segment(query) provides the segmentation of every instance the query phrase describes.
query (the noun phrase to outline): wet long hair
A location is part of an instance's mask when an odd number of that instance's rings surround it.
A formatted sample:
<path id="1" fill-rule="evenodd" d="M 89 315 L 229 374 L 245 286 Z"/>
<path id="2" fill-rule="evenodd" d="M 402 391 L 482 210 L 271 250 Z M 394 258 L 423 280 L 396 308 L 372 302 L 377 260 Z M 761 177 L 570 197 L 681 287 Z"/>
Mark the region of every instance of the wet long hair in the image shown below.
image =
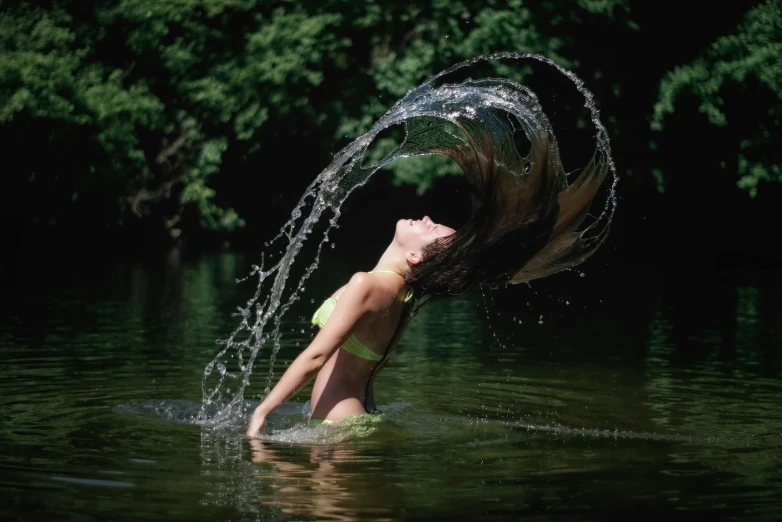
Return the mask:
<path id="1" fill-rule="evenodd" d="M 569 182 L 561 162 L 556 140 L 548 120 L 529 91 L 520 87 L 516 94 L 526 95 L 533 109 L 519 114 L 522 118 L 490 109 L 482 111 L 479 119 L 466 112 L 459 112 L 451 121 L 462 135 L 450 134 L 443 119 L 425 117 L 407 122 L 407 137 L 402 149 L 408 146 L 418 154 L 441 154 L 454 160 L 462 169 L 469 185 L 472 210 L 469 220 L 452 235 L 436 239 L 424 247 L 421 262 L 411 267 L 405 281 L 414 291 L 415 299 L 405 305 L 400 322 L 380 361 L 373 367 L 365 388 L 364 407 L 367 411 L 371 383 L 407 325 L 427 301 L 422 296 L 457 296 L 481 285 L 497 286 L 531 281 L 573 267 L 590 257 L 602 243 L 608 234 L 611 212 L 604 212 L 588 222 L 590 207 L 610 169 L 608 153 L 599 145 L 587 165 Z M 522 130 L 531 145 L 528 153 L 521 154 L 513 137 Z M 427 147 L 421 136 L 434 139 L 439 145 Z"/>
<path id="2" fill-rule="evenodd" d="M 569 183 L 561 163 L 556 141 L 549 125 L 522 126 L 531 145 L 527 155 L 520 154 L 513 140 L 513 133 L 519 129 L 510 118 L 498 118 L 489 125 L 472 126 L 464 121 L 454 122 L 465 137 L 460 145 L 431 150 L 454 160 L 463 170 L 471 191 L 472 210 L 470 219 L 452 235 L 435 240 L 424 248 L 421 262 L 411 268 L 407 281 L 417 296 L 456 296 L 481 285 L 497 286 L 531 281 L 577 265 L 591 256 L 608 234 L 608 223 L 598 223 L 600 218 L 588 220 L 590 206 L 610 169 L 604 153 L 599 148 L 586 166 Z"/>

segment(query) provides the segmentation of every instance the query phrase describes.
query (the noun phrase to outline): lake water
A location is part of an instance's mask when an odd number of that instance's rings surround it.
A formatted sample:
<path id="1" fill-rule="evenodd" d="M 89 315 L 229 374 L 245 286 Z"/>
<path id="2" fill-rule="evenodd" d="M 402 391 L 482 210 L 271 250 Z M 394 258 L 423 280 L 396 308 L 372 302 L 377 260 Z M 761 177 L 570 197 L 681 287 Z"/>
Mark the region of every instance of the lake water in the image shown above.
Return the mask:
<path id="1" fill-rule="evenodd" d="M 376 385 L 376 398 L 391 419 L 367 439 L 340 440 L 327 428 L 305 428 L 306 391 L 270 418 L 271 440 L 250 442 L 243 437 L 244 423 L 215 429 L 188 422 L 199 408 L 202 370 L 236 322 L 231 312 L 251 295 L 251 284 L 235 285 L 256 257 L 223 252 L 185 261 L 174 256 L 156 261 L 100 261 L 62 266 L 54 260 L 15 275 L 16 287 L 4 292 L 1 320 L 0 515 L 5 520 L 455 520 L 601 520 L 627 516 L 689 520 L 696 516 L 729 520 L 777 520 L 782 518 L 782 283 L 780 273 L 748 269 L 670 280 L 638 268 L 608 277 L 573 272 L 527 287 L 429 303 L 415 320 Z M 349 276 L 350 269 L 337 263 L 316 273 L 303 299 L 289 314 L 275 372 L 278 377 L 313 334 L 306 320 L 315 305 Z M 260 355 L 249 400 L 257 401 L 268 375 L 268 356 Z"/>

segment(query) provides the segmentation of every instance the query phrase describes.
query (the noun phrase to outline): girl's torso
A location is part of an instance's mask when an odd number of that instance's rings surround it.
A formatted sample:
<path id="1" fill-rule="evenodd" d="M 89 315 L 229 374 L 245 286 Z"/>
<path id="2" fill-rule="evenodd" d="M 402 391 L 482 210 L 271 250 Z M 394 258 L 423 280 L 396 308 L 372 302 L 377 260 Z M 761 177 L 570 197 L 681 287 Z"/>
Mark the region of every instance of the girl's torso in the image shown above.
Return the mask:
<path id="1" fill-rule="evenodd" d="M 374 273 L 370 272 L 367 277 L 371 277 L 373 288 L 378 291 L 372 293 L 371 311 L 364 314 L 354 327 L 352 337 L 348 342 L 354 346 L 341 347 L 335 351 L 320 371 L 314 384 L 311 399 L 312 419 L 325 419 L 336 421 L 351 415 L 363 414 L 374 409 L 371 386 L 375 367 L 385 362 L 381 358 L 387 350 L 390 354 L 392 343 L 404 309 L 407 292 L 400 274 L 382 272 Z M 330 298 L 337 300 L 345 287 L 343 286 Z M 364 404 L 365 398 L 369 404 Z"/>

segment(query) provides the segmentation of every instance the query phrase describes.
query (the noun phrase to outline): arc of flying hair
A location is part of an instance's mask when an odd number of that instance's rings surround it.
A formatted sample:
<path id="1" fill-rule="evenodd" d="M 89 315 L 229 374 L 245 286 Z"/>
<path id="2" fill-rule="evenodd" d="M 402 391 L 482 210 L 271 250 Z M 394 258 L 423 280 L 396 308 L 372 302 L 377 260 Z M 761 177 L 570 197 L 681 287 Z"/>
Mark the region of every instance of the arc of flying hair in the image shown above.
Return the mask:
<path id="1" fill-rule="evenodd" d="M 552 129 L 534 94 L 523 86 L 510 81 L 485 79 L 479 82 L 467 81 L 458 86 L 476 94 L 481 101 L 494 98 L 514 99 L 522 109 L 499 116 L 503 111 L 502 105 L 485 105 L 471 111 L 454 111 L 439 117 L 441 130 L 445 121 L 452 123 L 464 137 L 452 136 L 448 143 L 419 148 L 414 154 L 441 154 L 455 161 L 464 173 L 471 191 L 472 211 L 469 222 L 450 238 L 439 241 L 429 252 L 431 261 L 416 269 L 424 292 L 439 291 L 429 281 L 435 271 L 449 271 L 459 255 L 471 258 L 478 275 L 453 274 L 463 282 L 440 284 L 442 293 L 459 294 L 478 284 L 498 285 L 528 282 L 575 266 L 592 255 L 606 237 L 610 220 L 594 235 L 596 222 L 579 230 L 588 216 L 590 207 L 609 171 L 608 163 L 599 159 L 604 151 L 600 146 L 582 171 L 570 184 L 561 163 L 558 146 Z M 513 141 L 516 119 L 531 144 L 529 152 L 522 158 Z M 406 141 L 415 135 L 415 145 L 421 145 L 420 128 L 432 128 L 431 119 L 425 127 L 408 120 Z M 434 90 L 452 91 L 452 86 L 444 85 Z M 411 149 L 408 141 L 400 149 Z"/>
<path id="2" fill-rule="evenodd" d="M 430 250 L 433 255 L 415 266 L 408 281 L 419 299 L 423 295 L 457 295 L 477 286 L 527 282 L 574 266 L 591 256 L 606 238 L 616 206 L 615 189 L 618 180 L 611 155 L 607 133 L 599 119 L 592 95 L 577 76 L 544 57 L 530 54 L 502 53 L 477 57 L 454 65 L 407 92 L 370 129 L 336 154 L 330 164 L 310 184 L 292 212 L 291 217 L 271 243 L 284 249 L 283 257 L 267 269 L 257 270 L 258 282 L 253 296 L 240 311 L 243 319 L 205 369 L 202 381 L 203 404 L 197 421 L 214 426 L 228 421 L 244 412 L 243 396 L 250 381 L 254 361 L 263 347 L 272 347 L 267 383 L 270 387 L 276 351 L 280 348 L 282 318 L 297 299 L 307 277 L 317 268 L 321 248 L 340 215 L 340 207 L 350 194 L 379 169 L 402 157 L 437 154 L 449 157 L 463 169 L 471 191 L 472 213 L 470 220 L 446 241 L 437 240 Z M 568 78 L 582 95 L 596 130 L 596 151 L 589 163 L 570 185 L 562 167 L 555 135 L 533 92 L 512 80 L 494 77 L 435 86 L 453 72 L 480 62 L 498 60 L 535 61 L 551 66 Z M 313 260 L 296 285 L 287 285 L 292 267 L 314 225 L 322 219 L 327 209 L 333 212 Z M 369 147 L 381 131 L 403 122 L 407 134 L 399 148 L 381 161 L 367 165 L 361 163 Z M 216 366 L 231 359 L 237 365 L 238 384 L 227 390 L 224 373 L 214 383 L 207 381 Z M 597 217 L 590 215 L 589 209 L 610 169 L 613 179 L 605 206 Z M 530 151 L 522 157 L 513 140 L 517 122 L 531 143 Z M 454 123 L 463 137 L 450 132 L 445 122 Z M 426 301 L 417 301 L 412 314 Z M 308 213 L 305 209 L 307 199 L 312 199 Z"/>

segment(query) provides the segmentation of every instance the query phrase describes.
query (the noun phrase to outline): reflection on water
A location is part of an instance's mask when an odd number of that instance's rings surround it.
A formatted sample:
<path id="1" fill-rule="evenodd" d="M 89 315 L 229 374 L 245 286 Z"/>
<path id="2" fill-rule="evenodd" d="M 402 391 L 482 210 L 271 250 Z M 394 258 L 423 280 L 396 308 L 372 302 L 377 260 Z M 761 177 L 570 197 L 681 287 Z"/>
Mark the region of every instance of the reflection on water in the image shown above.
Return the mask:
<path id="1" fill-rule="evenodd" d="M 231 323 L 230 311 L 247 295 L 233 280 L 246 271 L 247 260 L 231 253 L 187 261 L 171 258 L 159 263 L 119 263 L 94 267 L 71 267 L 69 279 L 29 279 L 39 285 L 4 298 L 0 332 L 5 370 L 1 382 L 0 516 L 4 519 L 94 520 L 109 512 L 128 520 L 350 520 L 560 518 L 579 520 L 608 519 L 627 509 L 667 517 L 704 515 L 736 520 L 774 520 L 782 509 L 782 351 L 782 281 L 778 273 L 749 273 L 643 283 L 617 274 L 609 289 L 585 278 L 582 295 L 570 294 L 568 306 L 548 297 L 553 291 L 543 283 L 523 291 L 518 308 L 502 303 L 517 326 L 510 331 L 478 295 L 428 304 L 411 326 L 389 366 L 377 379 L 377 395 L 392 419 L 372 436 L 344 442 L 335 431 L 306 428 L 303 403 L 288 404 L 271 418 L 269 440 L 247 442 L 240 424 L 212 430 L 191 423 L 199 407 L 201 370 L 213 353 L 214 341 Z M 301 303 L 288 314 L 277 369 L 279 374 L 309 339 L 309 303 L 330 290 L 331 280 L 316 273 Z M 269 363 L 259 359 L 258 378 L 265 381 Z M 499 327 L 508 341 L 493 341 Z"/>
<path id="2" fill-rule="evenodd" d="M 257 465 L 255 474 L 261 484 L 271 474 L 275 475 L 269 490 L 262 493 L 259 499 L 263 504 L 277 508 L 283 513 L 297 517 L 308 515 L 321 519 L 357 520 L 362 517 L 383 518 L 392 518 L 392 504 L 382 502 L 382 499 L 397 497 L 388 489 L 394 485 L 382 483 L 383 474 L 374 473 L 371 479 L 367 475 L 367 467 L 381 467 L 382 458 L 371 459 L 361 455 L 348 446 L 340 447 L 317 445 L 301 448 L 293 446 L 284 447 L 255 440 L 250 442 L 252 462 Z"/>

